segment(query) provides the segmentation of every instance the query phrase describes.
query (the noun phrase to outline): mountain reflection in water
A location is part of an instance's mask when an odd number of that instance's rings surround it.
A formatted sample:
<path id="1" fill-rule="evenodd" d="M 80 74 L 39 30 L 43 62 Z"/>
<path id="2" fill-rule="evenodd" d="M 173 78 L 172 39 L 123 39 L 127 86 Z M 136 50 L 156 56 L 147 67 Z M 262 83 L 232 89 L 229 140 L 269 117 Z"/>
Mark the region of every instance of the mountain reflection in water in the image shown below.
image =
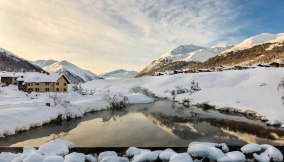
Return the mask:
<path id="1" fill-rule="evenodd" d="M 199 108 L 193 107 L 188 108 L 170 101 L 158 101 L 152 104 L 132 105 L 125 109 L 117 111 L 110 110 L 93 113 L 88 114 L 82 118 L 73 119 L 49 124 L 41 127 L 34 128 L 28 131 L 21 132 L 15 135 L 4 138 L 0 138 L 0 146 L 38 146 L 43 143 L 56 138 L 65 139 L 73 142 L 77 147 L 126 147 L 131 146 L 144 147 L 172 147 L 176 146 L 181 147 L 187 146 L 191 142 L 196 141 L 219 142 L 224 142 L 230 145 L 242 145 L 249 142 L 262 143 L 267 143 L 275 145 L 284 145 L 284 132 L 283 128 L 277 128 L 269 127 L 257 120 L 251 120 L 244 117 L 222 114 L 216 111 L 205 111 Z"/>

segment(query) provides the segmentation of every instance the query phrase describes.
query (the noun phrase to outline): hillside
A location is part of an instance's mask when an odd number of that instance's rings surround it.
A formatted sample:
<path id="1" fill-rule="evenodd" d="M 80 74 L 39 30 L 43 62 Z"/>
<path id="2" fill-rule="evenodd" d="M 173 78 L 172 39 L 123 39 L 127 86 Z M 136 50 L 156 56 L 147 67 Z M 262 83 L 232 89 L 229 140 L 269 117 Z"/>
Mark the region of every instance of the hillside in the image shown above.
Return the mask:
<path id="1" fill-rule="evenodd" d="M 173 61 L 172 61 L 167 64 L 158 64 L 158 66 L 153 66 L 157 61 L 155 60 L 148 66 L 136 76 L 139 77 L 146 75 L 151 75 L 155 72 L 159 71 L 174 70 L 182 68 L 185 68 L 189 70 L 195 70 L 211 68 L 223 66 L 247 66 L 260 64 L 265 63 L 280 62 L 284 62 L 284 33 L 276 34 L 263 33 L 249 38 L 233 46 L 218 47 L 218 48 L 205 48 L 200 49 L 187 54 L 185 54 L 189 57 Z"/>
<path id="2" fill-rule="evenodd" d="M 36 61 L 31 61 L 36 65 L 37 65 L 41 67 L 48 72 L 53 73 L 57 72 L 60 73 L 64 74 L 72 83 L 82 83 L 88 81 L 90 81 L 96 79 L 101 79 L 97 75 L 87 70 L 82 69 L 79 67 L 69 62 L 64 60 L 59 62 L 60 61 L 48 60 L 38 60 Z"/>
<path id="3" fill-rule="evenodd" d="M 26 60 L 22 58 L 21 58 L 14 54 L 4 49 L 0 48 L 0 71 L 12 71 L 16 72 L 25 71 L 31 71 L 40 72 L 44 71 L 43 69 L 39 67 L 32 64 Z"/>
<path id="4" fill-rule="evenodd" d="M 146 75 L 152 75 L 154 72 L 159 71 L 172 70 L 184 68 L 186 65 L 190 65 L 194 64 L 198 62 L 202 62 L 221 53 L 223 51 L 228 49 L 232 47 L 232 46 L 213 47 L 207 48 L 194 45 L 190 44 L 191 45 L 182 45 L 176 48 L 171 51 L 167 52 L 157 59 L 155 60 L 149 65 L 145 68 L 137 75 L 138 77 Z"/>
<path id="5" fill-rule="evenodd" d="M 132 78 L 136 76 L 137 74 L 137 72 L 135 71 L 128 71 L 123 69 L 120 69 L 106 73 L 100 74 L 99 76 L 105 79 L 113 79 L 128 78 Z"/>

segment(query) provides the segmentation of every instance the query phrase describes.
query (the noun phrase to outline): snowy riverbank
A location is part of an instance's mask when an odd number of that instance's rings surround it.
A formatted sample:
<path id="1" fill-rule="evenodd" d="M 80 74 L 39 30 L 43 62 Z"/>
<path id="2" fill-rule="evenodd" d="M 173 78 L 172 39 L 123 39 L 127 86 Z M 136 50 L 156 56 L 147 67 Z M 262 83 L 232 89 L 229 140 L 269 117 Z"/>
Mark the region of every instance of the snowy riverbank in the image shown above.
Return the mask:
<path id="1" fill-rule="evenodd" d="M 90 154 L 86 155 L 82 153 L 73 152 L 71 153 L 70 149 L 75 148 L 74 144 L 68 141 L 60 140 L 54 140 L 46 143 L 42 145 L 37 149 L 30 147 L 24 147 L 22 153 L 14 153 L 6 152 L 0 153 L 0 162 L 16 162 L 20 161 L 27 162 L 95 162 L 143 162 L 159 161 L 168 162 L 186 162 L 201 161 L 205 160 L 221 162 L 243 162 L 247 160 L 253 161 L 252 160 L 261 162 L 268 161 L 272 161 L 279 162 L 283 160 L 283 155 L 280 150 L 273 146 L 269 145 L 248 144 L 235 151 L 230 151 L 229 147 L 225 143 L 217 144 L 219 143 L 196 142 L 190 143 L 188 147 L 187 152 L 182 153 L 178 153 L 173 150 L 169 148 L 164 150 L 155 150 L 141 149 L 134 147 L 129 147 L 123 155 L 122 157 L 118 156 L 118 153 L 113 151 L 106 151 L 99 153 L 99 155 L 94 154 Z"/>
<path id="2" fill-rule="evenodd" d="M 61 93 L 57 95 L 54 93 L 34 93 L 28 94 L 21 91 L 18 91 L 16 86 L 10 86 L 6 87 L 1 87 L 0 98 L 0 137 L 6 135 L 10 135 L 14 134 L 19 131 L 28 130 L 32 127 L 39 126 L 50 122 L 60 117 L 72 117 L 70 118 L 80 117 L 84 114 L 89 112 L 98 111 L 111 108 L 110 101 L 105 100 L 106 95 L 110 96 L 119 95 L 125 96 L 129 99 L 129 104 L 149 103 L 154 101 L 153 99 L 141 94 L 137 94 L 128 92 L 120 92 L 102 91 L 95 93 L 91 95 L 83 95 L 73 92 L 65 93 Z M 51 103 L 51 106 L 46 106 L 46 103 Z M 56 99 L 57 105 L 54 104 Z"/>
<path id="3" fill-rule="evenodd" d="M 193 80 L 198 83 L 201 90 L 191 95 L 187 93 L 177 95 L 175 99 L 180 102 L 186 99 L 190 100 L 191 104 L 207 103 L 216 106 L 216 108 L 221 108 L 228 107 L 241 109 L 242 111 L 251 110 L 256 112 L 263 116 L 265 116 L 271 120 L 278 119 L 284 122 L 284 114 L 278 112 L 283 112 L 284 108 L 282 99 L 283 93 L 283 88 L 278 89 L 278 86 L 284 76 L 284 68 L 254 68 L 256 69 L 242 70 L 234 70 L 219 72 L 213 72 L 195 73 L 160 76 L 149 76 L 140 78 L 108 80 L 96 80 L 82 84 L 85 89 L 109 90 L 118 91 L 127 91 L 132 88 L 138 86 L 149 90 L 159 97 L 172 99 L 171 91 L 177 88 L 190 88 L 190 84 Z"/>

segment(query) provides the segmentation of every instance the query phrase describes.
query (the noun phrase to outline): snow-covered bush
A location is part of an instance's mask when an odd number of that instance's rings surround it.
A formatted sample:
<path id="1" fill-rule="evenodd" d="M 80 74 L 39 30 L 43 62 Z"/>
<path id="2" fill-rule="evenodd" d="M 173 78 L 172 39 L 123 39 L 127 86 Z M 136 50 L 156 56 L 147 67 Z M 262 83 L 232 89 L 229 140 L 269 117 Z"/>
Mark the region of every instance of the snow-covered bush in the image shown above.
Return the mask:
<path id="1" fill-rule="evenodd" d="M 191 94 L 195 92 L 202 90 L 201 89 L 199 86 L 198 82 L 195 82 L 194 79 L 191 83 L 190 90 Z"/>
<path id="2" fill-rule="evenodd" d="M 125 108 L 128 104 L 129 106 L 129 101 L 128 97 L 124 96 L 120 94 L 119 95 L 115 95 L 111 96 L 112 95 L 106 95 L 104 96 L 104 100 L 110 103 L 112 109 L 120 109 Z"/>
<path id="3" fill-rule="evenodd" d="M 157 96 L 152 92 L 148 89 L 147 88 L 143 88 L 139 86 L 134 86 L 136 87 L 132 87 L 130 90 L 130 92 L 136 93 L 140 93 L 152 98 L 157 98 Z"/>
<path id="4" fill-rule="evenodd" d="M 53 102 L 56 107 L 57 105 L 62 103 L 65 97 L 66 96 L 60 95 L 57 94 L 59 93 L 50 93 L 48 96 Z"/>

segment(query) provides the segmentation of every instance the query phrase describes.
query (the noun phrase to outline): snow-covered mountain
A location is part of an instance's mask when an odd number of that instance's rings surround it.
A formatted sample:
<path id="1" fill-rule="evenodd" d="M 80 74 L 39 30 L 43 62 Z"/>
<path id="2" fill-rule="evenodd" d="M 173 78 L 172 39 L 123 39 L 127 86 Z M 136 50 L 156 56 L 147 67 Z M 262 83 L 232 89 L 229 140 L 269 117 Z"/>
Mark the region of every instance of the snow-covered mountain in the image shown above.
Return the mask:
<path id="1" fill-rule="evenodd" d="M 123 69 L 119 69 L 119 70 L 112 71 L 107 73 L 100 74 L 99 76 L 106 79 L 112 79 L 127 78 L 131 78 L 135 77 L 138 73 L 135 71 L 128 71 Z"/>
<path id="2" fill-rule="evenodd" d="M 197 46 L 192 44 L 188 45 L 183 45 L 179 46 L 171 51 L 167 52 L 157 59 L 155 60 L 138 74 L 141 75 L 149 73 L 166 65 L 176 62 L 203 62 L 209 59 L 210 58 L 215 56 L 228 49 L 232 47 L 233 46 L 229 46 L 211 47 L 209 48 Z"/>
<path id="3" fill-rule="evenodd" d="M 73 83 L 79 83 L 89 81 L 96 79 L 97 79 L 101 78 L 99 77 L 95 74 L 87 70 L 82 69 L 75 65 L 67 61 L 63 60 L 64 61 L 45 60 L 39 60 L 35 61 L 32 61 L 32 63 L 38 66 L 43 68 L 46 71 L 52 73 L 57 72 L 62 73 Z"/>
<path id="4" fill-rule="evenodd" d="M 263 33 L 249 38 L 234 46 L 233 47 L 226 50 L 221 53 L 222 54 L 229 53 L 227 52 L 232 52 L 241 51 L 242 50 L 251 48 L 257 45 L 268 43 L 284 42 L 284 33 L 277 34 Z"/>
<path id="5" fill-rule="evenodd" d="M 42 72 L 45 71 L 41 68 L 32 64 L 26 60 L 17 56 L 17 55 L 10 52 L 4 49 L 0 48 L 0 71 L 12 71 L 16 72 L 23 71 L 31 71 Z"/>

